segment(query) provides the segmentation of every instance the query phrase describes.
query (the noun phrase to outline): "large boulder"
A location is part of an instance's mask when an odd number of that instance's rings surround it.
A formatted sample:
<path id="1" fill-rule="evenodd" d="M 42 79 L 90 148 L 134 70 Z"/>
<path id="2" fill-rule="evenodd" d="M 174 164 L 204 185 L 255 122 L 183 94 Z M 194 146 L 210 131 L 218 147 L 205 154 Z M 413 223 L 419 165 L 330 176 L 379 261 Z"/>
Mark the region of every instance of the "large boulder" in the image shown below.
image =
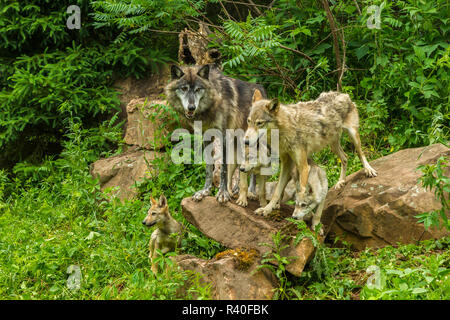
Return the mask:
<path id="1" fill-rule="evenodd" d="M 349 243 L 357 250 L 361 250 L 367 247 L 381 247 L 398 243 L 415 243 L 416 241 L 433 238 L 438 238 L 450 234 L 442 230 L 431 229 L 425 230 L 423 224 L 419 224 L 416 215 L 441 208 L 440 202 L 435 198 L 434 193 L 423 189 L 418 181 L 422 173 L 416 168 L 420 165 L 435 163 L 440 156 L 450 156 L 450 149 L 441 144 L 437 144 L 426 147 L 402 150 L 387 156 L 375 160 L 370 163 L 378 172 L 378 176 L 374 178 L 367 178 L 361 170 L 347 177 L 345 187 L 338 191 L 333 189 L 329 191 L 322 218 L 322 222 L 330 227 L 328 237 L 333 238 L 337 237 Z M 446 168 L 446 175 L 449 176 L 450 169 Z M 450 217 L 450 212 L 446 215 Z"/>
<path id="2" fill-rule="evenodd" d="M 209 260 L 202 259 L 191 255 L 185 255 L 175 256 L 174 258 L 177 263 L 182 269 L 196 272 L 202 275 L 200 282 L 211 285 L 212 298 L 216 300 L 254 300 L 271 299 L 274 293 L 274 289 L 278 287 L 276 277 L 267 269 L 256 270 L 257 266 L 256 260 L 244 269 L 241 268 L 237 257 L 231 253 L 223 256 Z"/>
<path id="3" fill-rule="evenodd" d="M 274 215 L 266 217 L 255 215 L 254 210 L 259 207 L 257 201 L 249 201 L 249 205 L 246 209 L 241 207 L 232 202 L 228 202 L 224 204 L 218 203 L 215 197 L 205 197 L 202 201 L 196 202 L 190 198 L 183 199 L 181 204 L 184 217 L 192 224 L 198 228 L 203 234 L 229 248 L 235 249 L 240 248 L 245 248 L 254 249 L 261 255 L 271 250 L 266 244 L 273 244 L 272 235 L 281 230 L 287 235 L 291 235 L 293 225 L 284 219 L 291 216 L 293 210 L 292 206 L 282 205 L 281 210 Z M 290 246 L 281 252 L 283 256 L 296 258 L 291 263 L 287 265 L 287 271 L 294 275 L 299 276 L 302 272 L 306 264 L 313 254 L 315 250 L 314 246 L 309 238 L 303 238 L 296 247 L 290 242 Z"/>
<path id="4" fill-rule="evenodd" d="M 90 172 L 95 177 L 99 179 L 101 190 L 110 187 L 117 187 L 115 194 L 121 199 L 129 199 L 135 196 L 137 192 L 133 186 L 135 182 L 145 177 L 150 177 L 153 171 L 150 163 L 160 154 L 154 151 L 140 150 L 134 147 L 122 154 L 99 160 L 91 164 Z"/>

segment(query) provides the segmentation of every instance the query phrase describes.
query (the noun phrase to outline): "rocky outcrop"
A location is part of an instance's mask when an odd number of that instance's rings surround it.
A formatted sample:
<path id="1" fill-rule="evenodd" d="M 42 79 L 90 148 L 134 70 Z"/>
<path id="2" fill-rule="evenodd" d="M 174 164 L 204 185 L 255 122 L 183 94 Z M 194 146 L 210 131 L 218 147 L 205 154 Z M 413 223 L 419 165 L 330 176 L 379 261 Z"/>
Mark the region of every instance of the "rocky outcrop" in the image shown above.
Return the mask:
<path id="1" fill-rule="evenodd" d="M 166 104 L 166 101 L 162 100 L 149 100 L 145 98 L 140 98 L 131 100 L 126 107 L 127 117 L 127 125 L 124 140 L 129 145 L 134 145 L 151 150 L 158 150 L 164 147 L 165 138 L 173 128 L 166 124 L 170 123 L 163 112 L 163 109 L 159 107 Z"/>
<path id="2" fill-rule="evenodd" d="M 211 284 L 211 288 L 212 298 L 216 300 L 254 300 L 271 299 L 274 293 L 274 289 L 278 287 L 277 281 L 274 275 L 267 269 L 256 270 L 257 262 L 255 261 L 244 269 L 241 268 L 237 257 L 231 254 L 209 260 L 202 259 L 191 255 L 185 255 L 175 256 L 174 259 L 181 268 L 185 270 L 190 270 L 201 274 L 201 283 L 206 284 Z"/>
<path id="3" fill-rule="evenodd" d="M 131 100 L 141 98 L 147 98 L 150 100 L 158 99 L 164 90 L 164 87 L 168 82 L 170 74 L 168 66 L 163 66 L 158 74 L 151 74 L 147 77 L 140 79 L 136 79 L 132 77 L 117 80 L 114 85 L 120 92 L 118 97 L 121 102 L 122 118 L 126 118 L 127 113 L 126 108 Z"/>
<path id="4" fill-rule="evenodd" d="M 418 182 L 422 172 L 416 168 L 420 165 L 435 163 L 440 156 L 450 157 L 450 149 L 441 144 L 437 144 L 426 147 L 402 150 L 387 156 L 375 160 L 370 163 L 378 172 L 378 176 L 374 178 L 367 178 L 361 170 L 347 177 L 347 182 L 344 188 L 338 191 L 331 189 L 328 194 L 322 218 L 322 222 L 330 227 L 329 237 L 333 238 L 337 237 L 350 243 L 356 249 L 361 250 L 367 247 L 379 247 L 401 243 L 414 243 L 419 240 L 441 237 L 449 233 L 442 230 L 431 229 L 426 231 L 423 225 L 418 223 L 415 215 L 442 208 L 440 202 L 436 200 L 433 193 L 422 188 Z M 446 176 L 450 175 L 450 171 L 448 167 Z M 450 213 L 446 214 L 450 217 Z"/>
<path id="5" fill-rule="evenodd" d="M 272 235 L 282 229 L 286 235 L 292 224 L 284 219 L 292 215 L 293 208 L 290 206 L 283 205 L 277 216 L 262 217 L 254 214 L 254 210 L 259 206 L 255 201 L 249 201 L 249 207 L 243 208 L 231 202 L 224 204 L 219 204 L 214 197 L 207 197 L 198 203 L 189 198 L 184 198 L 181 204 L 184 217 L 192 224 L 198 228 L 202 233 L 229 248 L 247 248 L 254 249 L 261 255 L 271 250 L 266 244 L 273 244 Z M 296 258 L 287 266 L 287 271 L 294 275 L 299 276 L 302 272 L 306 264 L 311 257 L 315 249 L 309 238 L 303 238 L 297 246 L 291 245 L 282 252 L 283 256 Z"/>
<path id="6" fill-rule="evenodd" d="M 136 190 L 132 187 L 135 183 L 135 182 L 144 177 L 150 177 L 153 171 L 151 165 L 151 161 L 161 154 L 154 151 L 140 150 L 135 147 L 122 154 L 108 158 L 98 160 L 91 165 L 90 171 L 93 176 L 99 179 L 101 190 L 108 188 L 116 188 L 117 190 L 113 191 L 120 199 L 131 198 L 136 195 Z"/>

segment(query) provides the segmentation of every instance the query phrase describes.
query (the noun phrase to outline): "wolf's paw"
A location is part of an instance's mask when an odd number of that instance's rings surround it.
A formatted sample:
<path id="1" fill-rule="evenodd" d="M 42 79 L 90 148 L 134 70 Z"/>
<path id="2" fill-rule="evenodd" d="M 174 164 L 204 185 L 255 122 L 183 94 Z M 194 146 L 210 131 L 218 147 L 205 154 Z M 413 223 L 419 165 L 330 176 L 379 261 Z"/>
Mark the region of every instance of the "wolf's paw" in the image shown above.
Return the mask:
<path id="1" fill-rule="evenodd" d="M 238 200 L 236 201 L 236 205 L 237 204 L 242 207 L 247 207 L 248 204 L 247 197 L 243 196 L 240 196 Z"/>
<path id="2" fill-rule="evenodd" d="M 338 181 L 334 187 L 335 190 L 340 190 L 345 184 L 346 183 L 345 180 L 342 180 Z"/>
<path id="3" fill-rule="evenodd" d="M 200 201 L 205 197 L 209 195 L 210 195 L 210 189 L 204 189 L 195 193 L 192 197 L 193 200 L 196 201 Z"/>
<path id="4" fill-rule="evenodd" d="M 364 171 L 367 177 L 376 177 L 377 175 L 377 171 L 371 167 L 369 165 L 368 167 L 364 169 Z"/>
<path id="5" fill-rule="evenodd" d="M 268 207 L 270 206 L 264 206 L 266 207 L 258 208 L 259 209 L 255 210 L 255 214 L 259 215 L 266 216 L 272 212 L 272 208 Z"/>
<path id="6" fill-rule="evenodd" d="M 217 201 L 220 203 L 224 203 L 230 201 L 231 199 L 229 192 L 226 190 L 219 190 L 219 191 L 216 196 Z"/>
<path id="7" fill-rule="evenodd" d="M 280 202 L 277 202 L 273 207 L 273 209 L 278 210 L 280 209 Z"/>
<path id="8" fill-rule="evenodd" d="M 248 193 L 247 197 L 252 200 L 258 200 L 258 195 L 256 195 L 256 194 L 252 192 L 248 192 Z"/>

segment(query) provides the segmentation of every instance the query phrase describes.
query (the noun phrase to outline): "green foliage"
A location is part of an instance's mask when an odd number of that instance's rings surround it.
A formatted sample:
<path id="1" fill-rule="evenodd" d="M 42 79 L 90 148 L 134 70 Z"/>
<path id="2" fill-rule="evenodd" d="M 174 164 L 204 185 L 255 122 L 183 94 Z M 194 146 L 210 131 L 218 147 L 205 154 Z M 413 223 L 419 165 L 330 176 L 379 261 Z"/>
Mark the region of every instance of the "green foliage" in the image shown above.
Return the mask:
<path id="1" fill-rule="evenodd" d="M 316 277 L 316 273 L 310 265 L 306 268 L 299 279 L 293 285 L 293 289 L 297 293 L 290 298 L 311 299 L 333 299 L 346 300 L 355 299 L 418 300 L 445 300 L 450 297 L 449 286 L 449 267 L 450 257 L 448 248 L 450 243 L 450 237 L 438 240 L 427 240 L 418 244 L 402 245 L 395 247 L 390 246 L 380 249 L 367 249 L 358 253 L 352 251 L 347 247 L 342 248 L 324 247 L 326 254 L 329 271 L 324 278 L 320 280 Z M 373 287 L 371 277 L 379 277 L 379 286 Z"/>
<path id="2" fill-rule="evenodd" d="M 421 214 L 415 217 L 419 219 L 418 222 L 423 223 L 427 230 L 431 225 L 440 228 L 444 227 L 448 230 L 450 230 L 450 224 L 446 214 L 450 209 L 448 195 L 450 191 L 450 178 L 446 176 L 444 171 L 448 168 L 448 158 L 441 156 L 435 164 L 422 165 L 417 168 L 422 171 L 423 175 L 419 179 L 422 185 L 425 189 L 434 190 L 435 197 L 441 202 L 441 209 Z"/>
<path id="3" fill-rule="evenodd" d="M 70 121 L 65 148 L 59 159 L 46 161 L 43 166 L 47 168 L 44 172 L 37 167 L 35 176 L 29 171 L 11 179 L 0 170 L 0 297 L 4 299 L 169 299 L 186 298 L 209 298 L 209 289 L 198 281 L 198 276 L 178 269 L 168 255 L 159 257 L 159 262 L 165 271 L 155 277 L 150 270 L 148 258 L 148 243 L 150 235 L 141 223 L 146 208 L 141 201 L 121 201 L 100 192 L 98 183 L 89 173 L 88 161 L 93 157 L 98 157 L 102 149 L 102 140 L 116 137 L 115 128 L 105 124 L 105 128 L 93 134 L 92 129 L 83 129 L 79 123 Z M 81 268 L 81 290 L 70 290 L 66 285 L 68 277 L 67 270 L 72 264 Z"/>
<path id="4" fill-rule="evenodd" d="M 277 232 L 271 235 L 272 239 L 272 243 L 262 243 L 260 244 L 269 248 L 269 250 L 263 254 L 260 264 L 255 270 L 255 272 L 263 268 L 269 269 L 277 278 L 279 283 L 279 287 L 275 291 L 273 299 L 289 299 L 289 290 L 288 289 L 292 284 L 288 277 L 286 270 L 286 266 L 293 261 L 296 257 L 288 257 L 282 254 L 283 250 L 289 247 L 289 243 L 290 237 L 284 235 L 281 231 L 277 231 Z"/>
<path id="5" fill-rule="evenodd" d="M 93 22 L 89 17 L 92 10 L 88 1 L 19 1 L 2 1 L 0 5 L 0 33 L 2 37 L 0 44 L 0 104 L 2 108 L 0 115 L 0 161 L 11 164 L 34 156 L 30 161 L 39 162 L 46 153 L 52 153 L 52 148 L 48 145 L 56 145 L 59 152 L 66 127 L 65 119 L 69 116 L 76 116 L 87 126 L 96 126 L 98 122 L 120 110 L 116 91 L 112 86 L 118 75 L 122 77 L 133 76 L 140 77 L 150 70 L 157 71 L 159 65 L 168 61 L 168 56 L 161 50 L 149 49 L 148 43 L 143 43 L 130 36 L 119 45 L 110 40 L 116 32 L 106 28 L 99 30 L 94 29 Z M 69 30 L 66 26 L 66 19 L 70 16 L 66 12 L 67 6 L 77 3 L 81 8 L 82 25 L 80 30 Z"/>

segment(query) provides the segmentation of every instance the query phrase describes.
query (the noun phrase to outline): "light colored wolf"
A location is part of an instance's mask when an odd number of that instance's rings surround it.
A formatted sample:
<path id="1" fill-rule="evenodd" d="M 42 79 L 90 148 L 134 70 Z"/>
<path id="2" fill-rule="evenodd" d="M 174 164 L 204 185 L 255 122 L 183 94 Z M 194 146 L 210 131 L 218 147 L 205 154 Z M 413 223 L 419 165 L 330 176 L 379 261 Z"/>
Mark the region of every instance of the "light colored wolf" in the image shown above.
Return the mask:
<path id="1" fill-rule="evenodd" d="M 201 66 L 180 66 L 172 65 L 171 70 L 171 82 L 166 86 L 165 91 L 169 104 L 179 113 L 192 122 L 201 120 L 203 132 L 211 128 L 220 130 L 224 142 L 227 129 L 241 129 L 245 131 L 247 127 L 246 121 L 252 102 L 252 96 L 256 89 L 262 97 L 266 96 L 264 88 L 260 85 L 243 81 L 225 76 L 215 64 L 208 64 Z M 221 169 L 219 190 L 217 194 L 218 201 L 222 203 L 230 200 L 230 194 L 227 188 L 227 182 L 237 165 L 235 163 L 231 166 L 222 165 Z M 213 174 L 213 164 L 206 164 L 206 176 L 204 188 L 194 194 L 193 199 L 198 201 L 211 193 Z M 223 142 L 222 147 L 222 163 L 227 163 L 227 151 Z M 235 154 L 237 153 L 235 144 Z"/>
<path id="2" fill-rule="evenodd" d="M 299 220 L 307 220 L 312 213 L 312 222 L 311 226 L 313 230 L 320 222 L 323 209 L 328 189 L 328 181 L 325 171 L 321 168 L 310 158 L 308 158 L 308 164 L 310 168 L 308 179 L 305 201 L 301 202 L 300 207 L 295 213 L 293 217 Z M 245 147 L 245 160 L 240 166 L 240 171 L 251 172 L 255 174 L 257 180 L 259 201 L 261 208 L 267 204 L 266 197 L 266 190 L 265 186 L 268 176 L 260 173 L 263 165 L 257 156 L 256 161 L 251 161 L 249 155 L 249 146 Z M 248 205 L 247 196 L 247 187 L 245 183 L 240 183 L 239 198 L 237 204 L 244 207 Z M 265 144 L 257 143 L 257 153 L 264 152 L 268 158 L 270 156 L 270 150 Z M 294 183 L 298 184 L 298 177 L 297 170 L 293 169 L 292 174 Z M 296 195 L 288 195 L 286 194 L 282 201 L 290 200 Z M 280 198 L 279 203 L 273 208 L 278 208 L 282 200 Z M 321 229 L 319 234 L 323 235 L 323 230 Z M 315 213 L 312 212 L 316 209 Z"/>
<path id="3" fill-rule="evenodd" d="M 157 250 L 160 250 L 164 254 L 174 250 L 181 245 L 182 225 L 173 218 L 170 213 L 169 210 L 166 197 L 162 194 L 158 202 L 151 196 L 151 206 L 146 217 L 142 222 L 145 226 L 150 227 L 155 225 L 158 227 L 152 232 L 149 244 L 149 257 L 152 271 L 156 274 L 158 270 L 157 264 L 155 263 L 154 258 L 158 255 Z"/>
<path id="4" fill-rule="evenodd" d="M 310 155 L 321 150 L 330 144 L 331 150 L 341 159 L 341 173 L 335 188 L 341 188 L 345 183 L 347 163 L 347 157 L 340 144 L 342 129 L 347 131 L 357 151 L 367 177 L 374 177 L 378 173 L 369 164 L 361 148 L 361 143 L 359 133 L 359 118 L 356 106 L 347 94 L 336 92 L 330 92 L 322 93 L 316 100 L 289 105 L 280 104 L 278 99 L 267 100 L 256 90 L 252 99 L 253 103 L 248 120 L 248 127 L 245 137 L 245 144 L 252 144 L 260 138 L 261 129 L 266 129 L 269 144 L 273 143 L 269 139 L 271 130 L 279 130 L 280 175 L 277 187 L 269 204 L 262 208 L 256 209 L 256 213 L 266 215 L 272 211 L 278 202 L 289 179 L 294 164 L 300 179 L 297 185 L 296 206 L 293 216 L 301 216 L 301 208 L 305 200 L 306 190 L 310 168 L 308 161 Z"/>

